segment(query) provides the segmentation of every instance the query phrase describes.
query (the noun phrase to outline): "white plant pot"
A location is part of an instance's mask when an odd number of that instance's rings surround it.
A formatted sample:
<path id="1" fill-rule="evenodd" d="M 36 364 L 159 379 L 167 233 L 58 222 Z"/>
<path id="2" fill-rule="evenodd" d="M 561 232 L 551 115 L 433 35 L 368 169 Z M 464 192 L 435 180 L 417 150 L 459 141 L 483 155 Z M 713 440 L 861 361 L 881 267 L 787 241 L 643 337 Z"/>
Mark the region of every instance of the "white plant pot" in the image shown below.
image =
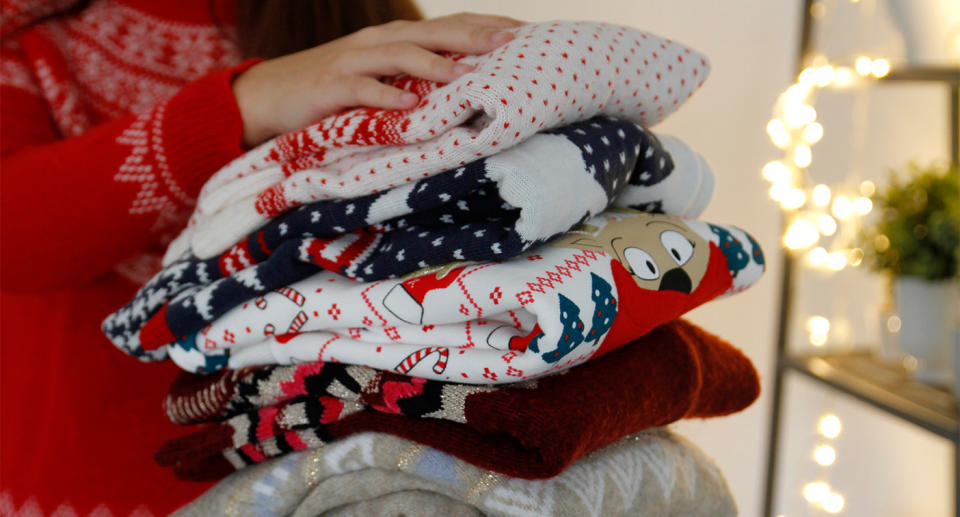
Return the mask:
<path id="1" fill-rule="evenodd" d="M 916 66 L 955 66 L 960 64 L 960 44 L 957 39 L 960 35 L 960 0 L 886 0 L 892 18 L 904 37 L 906 56 L 909 64 Z"/>
<path id="2" fill-rule="evenodd" d="M 894 279 L 894 298 L 901 323 L 901 327 L 898 334 L 901 351 L 917 360 L 916 379 L 935 384 L 950 384 L 953 378 L 953 359 L 952 332 L 958 316 L 958 288 L 956 280 L 930 281 L 915 277 L 901 276 Z"/>

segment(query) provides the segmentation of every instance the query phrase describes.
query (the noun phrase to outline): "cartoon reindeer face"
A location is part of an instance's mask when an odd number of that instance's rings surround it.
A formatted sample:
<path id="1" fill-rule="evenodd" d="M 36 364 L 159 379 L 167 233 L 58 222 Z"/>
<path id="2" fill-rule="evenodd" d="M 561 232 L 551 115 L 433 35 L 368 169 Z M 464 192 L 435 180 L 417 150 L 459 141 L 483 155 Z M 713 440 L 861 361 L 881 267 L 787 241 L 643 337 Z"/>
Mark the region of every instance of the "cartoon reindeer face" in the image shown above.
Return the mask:
<path id="1" fill-rule="evenodd" d="M 705 274 L 709 259 L 710 250 L 708 242 L 677 218 L 655 214 L 637 213 L 633 216 L 619 217 L 608 217 L 609 221 L 602 229 L 584 224 L 553 243 L 553 246 L 606 252 L 623 265 L 632 275 L 638 286 L 648 290 L 671 290 L 689 294 L 697 287 Z"/>

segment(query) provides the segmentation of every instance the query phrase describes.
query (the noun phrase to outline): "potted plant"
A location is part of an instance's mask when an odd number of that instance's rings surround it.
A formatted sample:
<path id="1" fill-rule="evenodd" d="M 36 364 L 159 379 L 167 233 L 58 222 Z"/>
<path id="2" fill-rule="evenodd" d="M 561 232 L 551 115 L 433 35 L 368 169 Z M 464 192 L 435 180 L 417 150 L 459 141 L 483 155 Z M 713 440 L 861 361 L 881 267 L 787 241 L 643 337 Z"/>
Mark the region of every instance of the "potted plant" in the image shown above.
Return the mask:
<path id="1" fill-rule="evenodd" d="M 957 278 L 960 247 L 960 190 L 958 186 L 959 170 L 936 165 L 923 167 L 910 163 L 905 174 L 893 172 L 888 187 L 878 190 L 872 198 L 878 217 L 874 226 L 866 228 L 860 235 L 860 243 L 867 261 L 874 269 L 887 272 L 893 276 L 893 293 L 900 326 L 898 334 L 901 351 L 917 359 L 915 374 L 919 379 L 936 383 L 947 383 L 952 377 L 952 333 L 960 313 Z M 895 323 L 890 329 L 897 331 Z"/>

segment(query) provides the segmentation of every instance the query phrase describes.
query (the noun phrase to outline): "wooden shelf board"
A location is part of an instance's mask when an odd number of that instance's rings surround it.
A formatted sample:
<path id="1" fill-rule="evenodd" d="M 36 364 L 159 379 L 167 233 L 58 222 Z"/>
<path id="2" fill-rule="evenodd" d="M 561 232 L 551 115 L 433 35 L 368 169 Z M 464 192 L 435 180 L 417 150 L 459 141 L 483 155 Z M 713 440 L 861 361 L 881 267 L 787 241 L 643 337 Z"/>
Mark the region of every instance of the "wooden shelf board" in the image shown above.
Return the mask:
<path id="1" fill-rule="evenodd" d="M 899 417 L 956 443 L 960 434 L 960 416 L 956 397 L 949 389 L 930 385 L 914 380 L 902 365 L 878 360 L 871 353 L 860 353 L 790 356 L 786 357 L 781 367 L 795 371 L 850 395 L 892 415 Z"/>

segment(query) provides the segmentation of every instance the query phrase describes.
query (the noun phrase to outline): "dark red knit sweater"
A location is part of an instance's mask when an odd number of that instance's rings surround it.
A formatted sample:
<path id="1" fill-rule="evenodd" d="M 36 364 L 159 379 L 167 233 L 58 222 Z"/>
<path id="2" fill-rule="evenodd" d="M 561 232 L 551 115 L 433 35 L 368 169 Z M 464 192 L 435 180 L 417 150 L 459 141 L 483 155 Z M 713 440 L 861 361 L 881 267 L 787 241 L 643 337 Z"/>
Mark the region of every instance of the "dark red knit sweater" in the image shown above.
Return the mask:
<path id="1" fill-rule="evenodd" d="M 221 3 L 187 0 L 95 0 L 76 8 L 70 0 L 2 0 L 0 75 L 0 411 L 0 514 L 35 506 L 43 516 L 66 504 L 82 516 L 102 505 L 117 517 L 141 509 L 160 516 L 196 497 L 207 485 L 182 483 L 152 461 L 157 445 L 181 432 L 166 420 L 160 404 L 176 368 L 171 365 L 141 364 L 115 350 L 99 331 L 100 320 L 128 299 L 150 269 L 165 236 L 183 222 L 204 180 L 217 169 L 241 153 L 242 122 L 229 82 L 242 69 L 236 48 L 215 23 L 233 18 Z"/>

